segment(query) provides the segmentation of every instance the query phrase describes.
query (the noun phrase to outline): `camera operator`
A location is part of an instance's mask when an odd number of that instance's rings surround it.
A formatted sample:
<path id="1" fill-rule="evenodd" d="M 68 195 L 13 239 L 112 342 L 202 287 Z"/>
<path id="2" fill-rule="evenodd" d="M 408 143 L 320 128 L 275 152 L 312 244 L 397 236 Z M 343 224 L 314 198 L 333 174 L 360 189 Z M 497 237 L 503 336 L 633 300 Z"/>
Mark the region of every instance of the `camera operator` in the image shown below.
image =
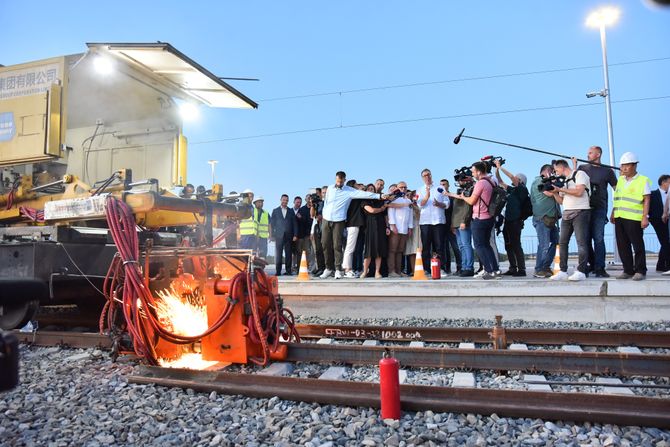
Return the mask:
<path id="1" fill-rule="evenodd" d="M 544 195 L 546 180 L 553 176 L 553 168 L 550 164 L 546 164 L 541 167 L 539 176 L 535 178 L 530 189 L 530 197 L 532 206 L 533 214 L 532 222 L 537 234 L 538 241 L 534 276 L 538 278 L 549 278 L 553 275 L 551 265 L 559 238 L 558 221 L 561 217 L 560 212 L 560 207 L 552 195 Z"/>
<path id="2" fill-rule="evenodd" d="M 462 194 L 457 195 L 449 193 L 449 197 L 462 200 L 473 206 L 473 218 L 471 228 L 476 252 L 483 264 L 484 272 L 481 278 L 486 280 L 502 278 L 496 273 L 499 268 L 497 259 L 490 243 L 490 238 L 495 222 L 495 217 L 489 213 L 489 207 L 493 193 L 494 182 L 487 174 L 487 168 L 485 163 L 480 161 L 473 164 L 471 169 L 474 180 L 477 180 L 469 198 Z"/>
<path id="3" fill-rule="evenodd" d="M 553 197 L 558 203 L 563 205 L 563 216 L 561 222 L 559 241 L 560 263 L 560 271 L 549 279 L 557 281 L 563 280 L 580 281 L 586 279 L 588 272 L 588 256 L 590 217 L 591 209 L 588 190 L 590 183 L 588 175 L 583 171 L 572 171 L 566 160 L 553 160 L 553 169 L 557 174 L 566 178 L 565 185 L 561 187 L 556 186 L 550 191 L 544 191 L 543 194 Z M 569 241 L 574 231 L 578 249 L 578 265 L 576 271 L 568 277 L 567 271 L 568 267 Z"/>
<path id="4" fill-rule="evenodd" d="M 588 163 L 579 165 L 578 170 L 586 172 L 590 179 L 590 201 L 591 207 L 590 230 L 589 253 L 589 271 L 593 271 L 596 277 L 607 277 L 611 276 L 605 271 L 605 263 L 606 251 L 604 237 L 604 233 L 605 227 L 608 221 L 607 217 L 608 201 L 608 185 L 615 189 L 617 182 L 617 178 L 613 169 L 600 166 L 601 162 L 602 150 L 599 146 L 593 146 L 588 149 L 587 159 L 595 164 Z M 576 158 L 573 158 L 573 167 L 577 162 Z"/>
<path id="5" fill-rule="evenodd" d="M 528 215 L 524 209 L 525 205 L 529 200 L 529 196 L 526 184 L 527 179 L 525 175 L 520 173 L 515 175 L 503 167 L 500 160 L 493 160 L 496 167 L 496 177 L 501 187 L 506 190 L 507 196 L 507 201 L 504 213 L 504 220 L 503 235 L 505 243 L 505 247 L 509 262 L 509 270 L 502 274 L 506 276 L 522 277 L 526 277 L 525 260 L 525 256 L 521 244 L 521 233 L 524 226 L 524 222 Z M 500 170 L 511 180 L 512 184 L 508 186 L 501 177 Z"/>
<path id="6" fill-rule="evenodd" d="M 472 232 L 471 228 L 472 216 L 472 206 L 463 200 L 454 197 L 452 207 L 451 228 L 447 229 L 455 235 L 460 253 L 461 259 L 461 268 L 460 277 L 470 277 L 474 276 L 474 253 L 472 245 Z M 461 170 L 457 170 L 454 178 L 459 187 L 456 194 L 462 194 L 467 197 L 471 195 L 474 187 L 474 182 L 472 178 L 470 168 L 465 171 L 462 167 Z"/>
<path id="7" fill-rule="evenodd" d="M 445 209 L 445 236 L 443 246 L 444 262 L 442 266 L 443 271 L 447 274 L 451 274 L 451 252 L 453 250 L 456 269 L 454 276 L 459 276 L 462 270 L 462 259 L 456 236 L 452 230 L 453 205 Z M 447 179 L 441 179 L 440 184 L 443 189 L 443 194 L 449 192 L 450 184 Z"/>
<path id="8" fill-rule="evenodd" d="M 325 261 L 323 248 L 321 242 L 321 229 L 323 206 L 323 200 L 327 187 L 325 186 L 322 188 L 315 188 L 316 192 L 310 195 L 310 216 L 312 219 L 312 226 L 310 232 L 310 237 L 315 257 L 316 268 L 311 272 L 316 276 L 320 276 L 325 269 Z"/>
<path id="9" fill-rule="evenodd" d="M 343 258 L 342 237 L 346 222 L 347 212 L 351 200 L 356 198 L 365 199 L 376 199 L 383 200 L 389 198 L 380 193 L 375 193 L 358 190 L 345 185 L 346 175 L 342 170 L 336 173 L 335 183 L 328 188 L 324 200 L 321 228 L 322 232 L 321 241 L 323 247 L 326 267 L 320 278 L 325 279 L 335 273 L 335 279 L 343 278 L 342 265 Z"/>

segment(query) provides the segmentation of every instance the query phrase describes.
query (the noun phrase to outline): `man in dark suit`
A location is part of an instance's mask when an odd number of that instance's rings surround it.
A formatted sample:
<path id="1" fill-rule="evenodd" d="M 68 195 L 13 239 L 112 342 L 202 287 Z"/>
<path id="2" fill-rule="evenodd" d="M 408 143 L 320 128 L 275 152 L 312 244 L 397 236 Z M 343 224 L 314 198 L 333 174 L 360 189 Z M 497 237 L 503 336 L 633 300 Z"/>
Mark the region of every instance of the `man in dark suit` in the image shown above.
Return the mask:
<path id="1" fill-rule="evenodd" d="M 649 215 L 649 220 L 655 231 L 661 247 L 658 255 L 658 259 L 656 269 L 659 272 L 663 272 L 670 271 L 670 233 L 668 225 L 668 218 L 663 216 L 664 206 L 667 200 L 670 186 L 670 175 L 661 175 L 658 180 L 659 189 L 651 191 Z"/>
<path id="2" fill-rule="evenodd" d="M 287 276 L 292 274 L 292 258 L 291 243 L 297 241 L 298 227 L 296 216 L 292 209 L 288 208 L 289 195 L 283 194 L 280 201 L 280 206 L 273 210 L 270 221 L 272 232 L 272 238 L 275 242 L 276 276 L 281 275 L 281 270 L 283 259 L 282 255 L 285 254 L 285 268 Z"/>

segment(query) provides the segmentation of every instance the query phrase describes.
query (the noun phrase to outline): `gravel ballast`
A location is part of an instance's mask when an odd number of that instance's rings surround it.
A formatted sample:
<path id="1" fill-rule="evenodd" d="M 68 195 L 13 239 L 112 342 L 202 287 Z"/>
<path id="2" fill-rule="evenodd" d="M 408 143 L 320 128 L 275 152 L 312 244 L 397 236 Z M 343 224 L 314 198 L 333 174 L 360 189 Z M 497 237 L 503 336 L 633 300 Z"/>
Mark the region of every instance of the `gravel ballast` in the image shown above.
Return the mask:
<path id="1" fill-rule="evenodd" d="M 136 364 L 128 360 L 112 363 L 105 352 L 89 349 L 42 348 L 22 346 L 21 386 L 15 390 L 0 394 L 0 446 L 41 446 L 182 445 L 213 446 L 221 445 L 278 446 L 302 445 L 307 446 L 438 446 L 535 445 L 574 446 L 639 446 L 670 447 L 670 431 L 649 427 L 626 427 L 587 423 L 581 424 L 466 414 L 406 412 L 400 421 L 383 421 L 377 409 L 343 407 L 283 401 L 277 398 L 261 399 L 199 393 L 187 390 L 128 384 L 125 377 L 135 370 Z M 377 321 L 300 319 L 300 322 L 343 324 L 368 324 L 478 326 L 491 327 L 492 320 L 452 320 L 448 322 L 414 319 Z M 423 369 L 411 369 L 406 383 L 449 386 L 454 372 Z M 520 374 L 510 373 L 506 376 L 499 376 L 492 372 L 478 371 L 476 386 L 518 389 Z M 546 324 L 542 327 L 588 327 L 594 329 L 667 330 L 668 324 L 660 323 L 618 323 L 616 327 L 597 325 Z M 344 380 L 376 380 L 378 372 L 375 367 L 349 367 Z M 315 377 L 325 370 L 325 366 L 300 364 L 291 375 L 301 377 Z M 547 376 L 547 380 L 590 380 L 594 378 L 558 375 Z M 518 327 L 525 322 L 504 321 L 507 327 Z M 252 371 L 256 368 L 234 367 L 239 371 Z M 647 390 L 639 394 L 657 395 Z M 529 327 L 539 327 L 534 321 Z"/>

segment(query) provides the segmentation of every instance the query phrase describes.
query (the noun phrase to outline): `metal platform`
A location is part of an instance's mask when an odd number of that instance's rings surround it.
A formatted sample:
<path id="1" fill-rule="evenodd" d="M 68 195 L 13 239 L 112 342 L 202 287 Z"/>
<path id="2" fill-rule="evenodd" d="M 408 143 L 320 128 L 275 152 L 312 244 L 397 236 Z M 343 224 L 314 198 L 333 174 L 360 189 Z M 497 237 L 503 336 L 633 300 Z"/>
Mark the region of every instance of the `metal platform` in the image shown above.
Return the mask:
<path id="1" fill-rule="evenodd" d="M 608 323 L 622 321 L 653 321 L 670 320 L 670 278 L 651 271 L 645 281 L 589 279 L 579 282 L 556 282 L 536 278 L 488 280 L 450 278 L 432 281 L 414 281 L 407 279 L 370 279 L 328 280 L 314 279 L 304 282 L 295 281 L 295 277 L 280 277 L 279 290 L 287 306 L 299 315 L 329 318 L 403 318 L 408 317 L 431 318 L 481 318 L 490 319 L 497 314 L 503 315 L 505 320 L 516 319 L 543 321 L 570 321 Z"/>

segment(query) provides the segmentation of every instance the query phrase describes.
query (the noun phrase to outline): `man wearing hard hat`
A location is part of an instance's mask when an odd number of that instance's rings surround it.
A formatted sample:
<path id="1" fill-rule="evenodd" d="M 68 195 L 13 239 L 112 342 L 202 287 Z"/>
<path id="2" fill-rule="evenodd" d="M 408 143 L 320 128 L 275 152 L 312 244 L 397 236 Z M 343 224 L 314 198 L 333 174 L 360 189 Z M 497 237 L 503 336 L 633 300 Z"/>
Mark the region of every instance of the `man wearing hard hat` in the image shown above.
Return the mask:
<path id="1" fill-rule="evenodd" d="M 636 155 L 631 152 L 625 152 L 620 159 L 620 167 L 621 171 L 614 194 L 613 207 L 611 219 L 615 226 L 615 232 L 618 251 L 622 261 L 624 272 L 616 277 L 619 279 L 627 279 L 640 280 L 645 279 L 647 269 L 643 231 L 649 224 L 648 218 L 650 201 L 651 185 L 650 179 L 637 173 L 637 165 L 639 161 Z"/>
<path id="2" fill-rule="evenodd" d="M 270 233 L 269 224 L 269 213 L 263 210 L 264 198 L 259 196 L 252 200 L 254 205 L 252 216 L 247 219 L 241 221 L 239 225 L 240 237 L 240 248 L 255 250 L 253 251 L 262 258 L 265 258 L 267 254 L 267 241 Z M 253 194 L 250 190 L 246 190 L 245 193 Z"/>

